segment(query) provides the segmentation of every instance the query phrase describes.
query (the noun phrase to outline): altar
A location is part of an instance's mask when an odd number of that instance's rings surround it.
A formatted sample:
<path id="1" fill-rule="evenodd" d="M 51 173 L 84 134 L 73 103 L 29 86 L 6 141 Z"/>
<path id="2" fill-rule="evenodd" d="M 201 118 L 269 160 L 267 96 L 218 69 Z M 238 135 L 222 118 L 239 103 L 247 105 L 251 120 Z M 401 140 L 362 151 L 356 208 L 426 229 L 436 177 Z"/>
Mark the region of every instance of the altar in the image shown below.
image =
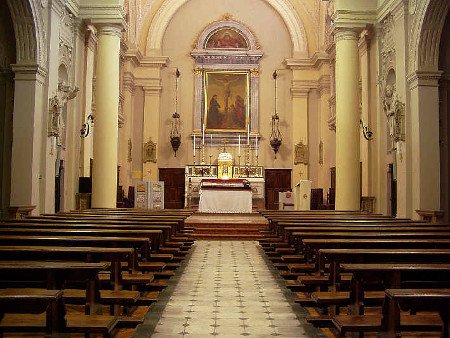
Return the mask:
<path id="1" fill-rule="evenodd" d="M 207 180 L 218 180 L 219 175 L 218 170 L 219 169 L 218 165 L 188 165 L 185 169 L 185 207 L 191 209 L 200 209 L 200 190 L 207 195 L 218 195 L 224 192 L 223 190 L 211 188 L 202 189 L 202 181 Z M 251 204 L 254 209 L 264 209 L 265 203 L 265 184 L 262 166 L 233 166 L 232 170 L 233 174 L 233 178 L 228 180 L 241 179 L 248 181 L 251 194 Z M 230 196 L 232 195 L 232 192 L 227 192 Z M 221 199 L 225 199 L 224 195 L 222 195 Z M 234 190 L 234 194 L 238 191 Z"/>
<path id="2" fill-rule="evenodd" d="M 239 179 L 229 179 L 225 180 L 217 179 L 204 179 L 201 181 L 199 195 L 200 195 L 199 206 L 199 211 L 205 213 L 252 213 L 252 189 L 251 189 L 249 180 Z"/>

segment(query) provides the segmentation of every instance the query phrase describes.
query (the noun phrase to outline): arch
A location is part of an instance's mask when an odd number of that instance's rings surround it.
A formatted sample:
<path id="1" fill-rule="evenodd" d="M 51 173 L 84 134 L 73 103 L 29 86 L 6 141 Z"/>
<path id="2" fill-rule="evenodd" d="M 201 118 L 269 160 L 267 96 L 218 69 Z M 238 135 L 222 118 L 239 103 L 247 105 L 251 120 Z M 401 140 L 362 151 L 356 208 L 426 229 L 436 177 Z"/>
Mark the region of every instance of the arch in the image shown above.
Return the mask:
<path id="1" fill-rule="evenodd" d="M 291 37 L 294 53 L 308 54 L 308 43 L 305 29 L 302 22 L 297 14 L 296 10 L 288 0 L 264 0 L 278 12 L 285 23 Z M 146 54 L 153 50 L 161 50 L 163 36 L 170 21 L 175 14 L 188 0 L 168 0 L 163 3 L 153 18 L 147 36 Z"/>
<path id="2" fill-rule="evenodd" d="M 34 63 L 46 69 L 47 61 L 46 37 L 43 24 L 44 22 L 40 7 L 41 5 L 35 0 L 7 0 L 7 3 L 10 10 L 13 21 L 16 40 L 17 53 L 17 64 L 25 64 Z"/>
<path id="3" fill-rule="evenodd" d="M 410 9 L 413 19 L 411 30 L 412 34 L 410 40 L 410 47 L 409 74 L 418 70 L 434 71 L 438 71 L 439 48 L 442 31 L 447 13 L 450 6 L 450 1 L 434 0 L 425 0 L 413 5 L 412 3 Z"/>

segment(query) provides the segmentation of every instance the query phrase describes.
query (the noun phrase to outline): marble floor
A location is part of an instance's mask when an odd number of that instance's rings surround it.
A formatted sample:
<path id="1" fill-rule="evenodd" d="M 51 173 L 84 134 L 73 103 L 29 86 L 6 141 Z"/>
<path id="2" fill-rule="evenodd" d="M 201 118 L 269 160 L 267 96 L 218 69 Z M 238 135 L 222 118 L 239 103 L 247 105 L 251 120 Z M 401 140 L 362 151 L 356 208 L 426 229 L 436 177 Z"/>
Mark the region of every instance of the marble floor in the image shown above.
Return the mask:
<path id="1" fill-rule="evenodd" d="M 257 242 L 251 241 L 196 241 L 191 253 L 178 275 L 172 278 L 170 286 L 163 292 L 162 299 L 152 306 L 145 322 L 136 331 L 135 337 L 205 337 L 209 336 L 230 337 L 248 336 L 253 337 L 321 337 L 321 333 L 304 321 L 306 312 L 291 300 L 292 294 L 285 288 L 263 253 Z"/>

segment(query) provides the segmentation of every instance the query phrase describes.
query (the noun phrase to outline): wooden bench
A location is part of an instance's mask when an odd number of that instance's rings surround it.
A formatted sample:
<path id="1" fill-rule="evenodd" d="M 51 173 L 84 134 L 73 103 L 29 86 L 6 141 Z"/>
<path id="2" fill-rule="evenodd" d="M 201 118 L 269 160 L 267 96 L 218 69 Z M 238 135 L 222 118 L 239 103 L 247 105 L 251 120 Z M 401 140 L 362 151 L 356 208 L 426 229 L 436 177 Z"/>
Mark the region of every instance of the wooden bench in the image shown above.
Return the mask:
<path id="1" fill-rule="evenodd" d="M 35 261 L 0 261 L 0 279 L 3 283 L 8 280 L 12 282 L 33 280 L 45 282 L 47 288 L 53 290 L 62 290 L 65 283 L 69 280 L 87 281 L 86 298 L 87 302 L 86 311 L 88 315 L 94 307 L 98 298 L 98 291 L 96 279 L 99 272 L 107 268 L 107 264 L 103 263 L 91 263 L 71 262 L 67 261 L 61 262 Z M 106 336 L 110 334 L 117 322 L 117 316 L 74 315 L 70 317 L 66 316 L 67 323 L 66 327 L 62 329 L 68 332 L 101 333 Z M 46 330 L 47 323 L 45 314 L 42 316 L 37 315 L 33 316 L 26 314 L 5 314 L 0 323 L 0 331 L 6 331 L 32 332 Z"/>
<path id="2" fill-rule="evenodd" d="M 9 288 L 5 289 L 0 289 L 0 331 L 1 333 L 2 319 L 6 313 L 21 313 L 38 314 L 46 312 L 46 329 L 48 334 L 55 335 L 64 332 L 66 324 L 64 316 L 65 316 L 64 307 L 61 301 L 63 292 L 60 290 L 53 290 L 30 288 Z"/>
<path id="3" fill-rule="evenodd" d="M 399 332 L 401 331 L 400 320 L 400 310 L 417 312 L 420 311 L 438 311 L 443 324 L 442 327 L 441 337 L 447 338 L 450 337 L 449 317 L 450 303 L 450 289 L 386 289 L 386 298 L 382 323 L 388 338 L 397 337 Z"/>

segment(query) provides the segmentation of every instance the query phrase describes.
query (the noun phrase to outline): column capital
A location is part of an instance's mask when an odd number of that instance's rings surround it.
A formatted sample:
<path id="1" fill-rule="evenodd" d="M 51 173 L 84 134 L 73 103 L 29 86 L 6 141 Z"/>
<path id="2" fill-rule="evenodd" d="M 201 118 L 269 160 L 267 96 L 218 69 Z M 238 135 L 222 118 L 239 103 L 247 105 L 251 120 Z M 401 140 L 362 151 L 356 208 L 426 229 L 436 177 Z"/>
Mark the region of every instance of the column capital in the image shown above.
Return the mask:
<path id="1" fill-rule="evenodd" d="M 132 72 L 125 72 L 123 76 L 123 89 L 131 93 L 134 93 L 135 87 L 135 78 Z"/>
<path id="2" fill-rule="evenodd" d="M 11 68 L 15 74 L 15 80 L 18 81 L 22 80 L 29 81 L 36 81 L 44 85 L 46 79 L 47 73 L 46 69 L 36 64 L 12 64 Z"/>
<path id="3" fill-rule="evenodd" d="M 321 96 L 322 96 L 325 94 L 330 94 L 331 90 L 331 79 L 330 75 L 323 75 L 319 78 L 318 83 L 318 90 Z"/>
<path id="4" fill-rule="evenodd" d="M 119 38 L 121 38 L 123 29 L 123 26 L 118 24 L 101 23 L 96 25 L 97 29 L 97 35 L 99 36 L 104 35 L 108 35 L 115 36 Z"/>
<path id="5" fill-rule="evenodd" d="M 335 39 L 336 43 L 340 41 L 349 40 L 359 41 L 359 29 L 355 28 L 339 27 L 335 27 L 334 31 L 335 35 Z"/>
<path id="6" fill-rule="evenodd" d="M 85 46 L 91 50 L 91 51 L 95 51 L 96 45 L 97 47 L 98 39 L 95 31 L 95 27 L 91 25 L 90 25 L 86 27 L 85 42 Z"/>
<path id="7" fill-rule="evenodd" d="M 358 45 L 360 49 L 360 53 L 362 53 L 362 54 L 367 52 L 372 38 L 372 34 L 370 30 L 366 29 L 364 29 L 360 34 Z"/>
<path id="8" fill-rule="evenodd" d="M 154 79 L 136 79 L 135 81 L 135 85 L 140 86 L 141 86 L 144 91 L 144 95 L 147 96 L 159 96 L 162 90 L 161 79 L 157 78 L 152 78 Z"/>
<path id="9" fill-rule="evenodd" d="M 443 71 L 416 71 L 407 76 L 407 80 L 409 84 L 410 88 L 410 90 L 414 89 L 420 86 L 431 87 L 438 87 L 439 85 L 439 81 L 442 77 Z"/>
<path id="10" fill-rule="evenodd" d="M 311 80 L 293 80 L 292 83 L 291 94 L 293 98 L 307 98 L 309 94 L 309 92 L 313 89 L 317 89 L 318 85 L 317 81 Z"/>

